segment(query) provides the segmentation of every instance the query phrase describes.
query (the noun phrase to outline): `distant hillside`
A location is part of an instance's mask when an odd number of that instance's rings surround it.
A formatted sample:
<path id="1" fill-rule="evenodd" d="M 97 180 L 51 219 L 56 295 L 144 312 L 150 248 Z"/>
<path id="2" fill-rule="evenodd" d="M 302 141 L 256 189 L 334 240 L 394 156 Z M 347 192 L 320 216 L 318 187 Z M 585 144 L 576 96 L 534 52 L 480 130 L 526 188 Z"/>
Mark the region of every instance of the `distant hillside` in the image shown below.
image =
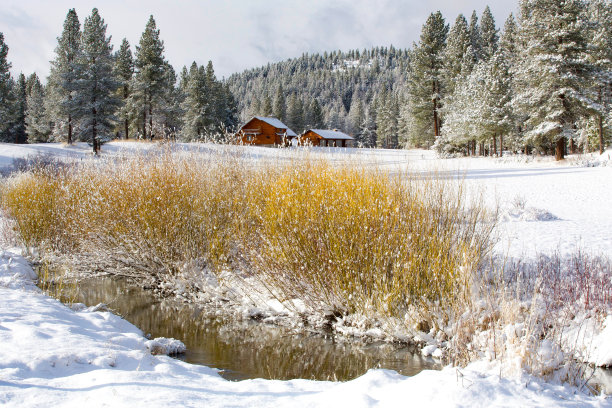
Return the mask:
<path id="1" fill-rule="evenodd" d="M 398 144 L 397 137 L 378 140 L 376 129 L 384 128 L 385 121 L 396 127 L 399 113 L 399 99 L 407 81 L 410 51 L 391 47 L 378 47 L 368 50 L 335 51 L 330 53 L 304 55 L 300 57 L 235 74 L 228 78 L 227 83 L 237 101 L 240 118 L 244 122 L 253 115 L 277 116 L 298 134 L 308 128 L 336 128 L 352 135 L 364 145 L 394 147 Z"/>

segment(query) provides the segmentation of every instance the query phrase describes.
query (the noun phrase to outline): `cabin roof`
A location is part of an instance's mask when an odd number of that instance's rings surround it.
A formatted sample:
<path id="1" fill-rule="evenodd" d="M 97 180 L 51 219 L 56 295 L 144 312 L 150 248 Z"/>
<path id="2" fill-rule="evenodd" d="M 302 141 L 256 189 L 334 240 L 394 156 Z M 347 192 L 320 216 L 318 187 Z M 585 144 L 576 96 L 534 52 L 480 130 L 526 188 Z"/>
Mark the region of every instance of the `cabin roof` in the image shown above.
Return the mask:
<path id="1" fill-rule="evenodd" d="M 288 136 L 292 136 L 296 137 L 298 135 L 286 125 L 278 119 L 269 117 L 255 116 L 255 117 L 248 121 L 247 123 L 254 119 L 257 119 L 267 123 L 272 126 L 278 129 L 286 129 L 287 135 Z"/>
<path id="2" fill-rule="evenodd" d="M 354 138 L 344 133 L 337 130 L 323 129 L 309 129 L 309 131 L 311 131 L 322 137 L 323 139 L 344 140 L 354 140 Z"/>

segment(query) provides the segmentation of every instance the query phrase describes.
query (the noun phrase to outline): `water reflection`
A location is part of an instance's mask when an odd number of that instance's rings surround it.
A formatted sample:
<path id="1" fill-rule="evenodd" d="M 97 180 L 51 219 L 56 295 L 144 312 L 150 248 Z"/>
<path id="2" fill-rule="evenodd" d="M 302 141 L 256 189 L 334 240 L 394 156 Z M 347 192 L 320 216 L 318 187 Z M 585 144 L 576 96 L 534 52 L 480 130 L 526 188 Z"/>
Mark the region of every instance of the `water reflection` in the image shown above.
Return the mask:
<path id="1" fill-rule="evenodd" d="M 440 368 L 431 360 L 425 359 L 408 349 L 386 344 L 359 345 L 347 343 L 335 343 L 318 335 L 296 334 L 285 328 L 247 321 L 237 321 L 217 317 L 199 307 L 170 300 L 159 301 L 149 292 L 121 281 L 107 278 L 99 278 L 80 281 L 76 301 L 91 305 L 105 303 L 114 311 L 153 337 L 171 337 L 183 340 L 188 350 L 181 358 L 190 363 L 201 364 L 221 369 L 223 377 L 234 381 L 251 378 L 286 379 L 303 378 L 321 380 L 349 380 L 364 374 L 369 368 L 388 368 L 409 376 L 414 375 L 423 370 Z"/>

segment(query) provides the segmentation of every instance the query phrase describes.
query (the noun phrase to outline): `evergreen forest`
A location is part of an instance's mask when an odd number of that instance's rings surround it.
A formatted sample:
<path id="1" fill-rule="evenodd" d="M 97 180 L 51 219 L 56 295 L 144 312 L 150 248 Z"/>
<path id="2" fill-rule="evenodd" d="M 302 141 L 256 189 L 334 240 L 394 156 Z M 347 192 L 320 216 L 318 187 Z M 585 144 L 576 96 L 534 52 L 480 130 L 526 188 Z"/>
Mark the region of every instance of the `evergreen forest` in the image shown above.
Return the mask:
<path id="1" fill-rule="evenodd" d="M 147 22 L 138 44 L 132 46 L 125 38 L 115 52 L 103 19 L 96 8 L 81 23 L 74 9 L 69 10 L 55 50 L 48 78 L 39 78 L 36 73 L 11 75 L 9 48 L 0 32 L 0 141 L 14 143 L 66 142 L 87 141 L 97 153 L 104 142 L 114 139 L 131 139 L 199 141 L 204 140 L 230 141 L 238 126 L 254 115 L 277 117 L 299 134 L 309 128 L 339 129 L 353 136 L 359 147 L 402 148 L 412 147 L 435 148 L 442 155 L 502 155 L 506 152 L 555 155 L 560 160 L 568 153 L 602 151 L 610 144 L 612 87 L 612 3 L 608 0 L 520 0 L 518 16 L 511 15 L 500 25 L 489 9 L 448 20 L 439 12 L 432 12 L 422 26 L 420 37 L 409 50 L 389 46 L 309 54 L 237 73 L 222 81 L 216 77 L 212 62 L 200 66 L 195 62 L 177 72 L 165 56 L 164 43 L 152 15 Z"/>

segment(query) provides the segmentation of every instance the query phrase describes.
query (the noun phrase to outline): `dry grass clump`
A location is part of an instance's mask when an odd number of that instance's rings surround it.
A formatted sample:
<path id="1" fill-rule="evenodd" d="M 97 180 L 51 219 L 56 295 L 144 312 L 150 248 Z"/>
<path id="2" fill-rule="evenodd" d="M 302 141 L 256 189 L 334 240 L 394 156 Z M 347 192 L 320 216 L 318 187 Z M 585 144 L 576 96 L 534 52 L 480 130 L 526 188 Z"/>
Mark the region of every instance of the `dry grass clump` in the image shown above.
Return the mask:
<path id="1" fill-rule="evenodd" d="M 330 309 L 341 313 L 357 311 L 402 317 L 409 306 L 434 302 L 445 307 L 469 301 L 472 273 L 490 248 L 492 224 L 481 206 L 468 206 L 460 186 L 435 178 L 420 179 L 406 174 L 392 177 L 382 172 L 365 171 L 356 165 L 334 166 L 324 162 L 297 160 L 282 165 L 264 161 L 254 162 L 217 153 L 193 155 L 167 152 L 142 156 L 89 161 L 60 170 L 41 169 L 17 175 L 7 181 L 2 191 L 2 206 L 15 223 L 18 234 L 27 246 L 76 256 L 82 267 L 100 269 L 157 284 L 177 274 L 188 264 L 206 265 L 211 269 L 241 270 L 258 277 L 282 300 L 300 297 L 313 309 Z"/>
<path id="2" fill-rule="evenodd" d="M 450 305 L 468 299 L 472 272 L 489 249 L 492 224 L 480 222 L 485 218 L 484 210 L 478 206 L 467 208 L 462 192 L 456 185 L 436 179 L 420 180 L 406 174 L 392 178 L 381 172 L 366 171 L 356 166 L 333 167 L 325 163 L 305 162 L 284 169 L 278 177 L 267 179 L 254 197 L 256 201 L 250 205 L 252 216 L 258 221 L 249 255 L 258 271 L 275 289 L 281 300 L 294 298 L 309 299 L 309 304 L 326 307 L 340 313 L 375 311 L 387 316 L 403 316 L 407 306 L 435 300 Z"/>
<path id="3" fill-rule="evenodd" d="M 589 380 L 589 373 L 595 369 L 584 362 L 591 361 L 590 346 L 596 328 L 612 311 L 612 264 L 608 258 L 590 255 L 579 251 L 569 256 L 553 255 L 539 255 L 536 259 L 525 262 L 521 260 L 493 260 L 474 276 L 475 300 L 463 315 L 455 319 L 453 335 L 450 344 L 448 358 L 453 364 L 462 365 L 483 357 L 502 362 L 505 373 L 524 370 L 538 376 L 551 377 L 583 387 Z"/>
<path id="4" fill-rule="evenodd" d="M 84 268 L 103 268 L 110 272 L 144 280 L 162 281 L 166 275 L 175 275 L 185 263 L 203 259 L 210 262 L 224 261 L 233 232 L 235 199 L 242 190 L 240 186 L 245 176 L 236 177 L 236 172 L 230 162 L 195 161 L 193 157 L 180 159 L 167 153 L 159 155 L 124 158 L 111 161 L 88 162 L 60 172 L 41 169 L 12 177 L 5 184 L 2 193 L 2 204 L 10 218 L 15 220 L 17 233 L 27 247 L 76 256 Z"/>

